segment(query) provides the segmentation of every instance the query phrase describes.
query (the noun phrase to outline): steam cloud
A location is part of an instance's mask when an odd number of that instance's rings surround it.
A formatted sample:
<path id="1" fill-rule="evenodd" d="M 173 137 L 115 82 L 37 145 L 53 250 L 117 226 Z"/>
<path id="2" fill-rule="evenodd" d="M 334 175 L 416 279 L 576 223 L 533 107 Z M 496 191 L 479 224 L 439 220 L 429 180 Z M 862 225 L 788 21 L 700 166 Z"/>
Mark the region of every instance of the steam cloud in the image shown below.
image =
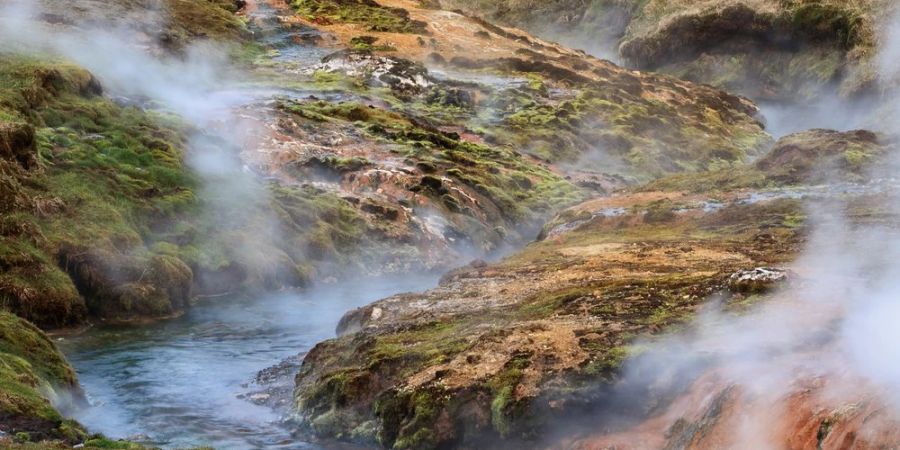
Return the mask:
<path id="1" fill-rule="evenodd" d="M 259 139 L 259 117 L 254 121 L 243 120 L 239 109 L 259 100 L 260 92 L 243 88 L 239 81 L 247 77 L 229 65 L 227 49 L 209 42 L 191 45 L 178 57 L 168 55 L 154 47 L 167 20 L 165 8 L 153 1 L 141 8 L 139 20 L 133 23 L 115 24 L 98 11 L 86 11 L 84 21 L 64 26 L 50 25 L 40 19 L 49 15 L 41 2 L 30 0 L 0 0 L 0 52 L 28 54 L 47 54 L 70 60 L 92 72 L 100 81 L 106 93 L 116 101 L 179 116 L 192 126 L 186 161 L 203 180 L 201 195 L 208 214 L 215 215 L 219 229 L 238 229 L 251 220 L 244 212 L 253 211 L 252 222 L 267 224 L 264 231 L 255 233 L 253 244 L 271 244 L 277 235 L 277 223 L 273 217 L 264 217 L 268 208 L 253 208 L 270 202 L 268 190 L 241 160 L 242 149 L 255 148 L 255 139 Z M 236 254 L 245 254 L 247 242 L 235 242 L 230 251 Z M 257 116 L 265 115 L 260 111 L 255 111 Z"/>
<path id="2" fill-rule="evenodd" d="M 695 417 L 702 409 L 695 402 L 673 402 L 659 410 L 657 401 L 687 395 L 704 381 L 703 374 L 715 374 L 718 388 L 736 387 L 749 399 L 740 412 L 742 427 L 733 431 L 731 446 L 743 448 L 780 448 L 784 445 L 774 435 L 792 411 L 779 411 L 786 399 L 811 380 L 822 380 L 825 388 L 810 393 L 824 404 L 847 405 L 873 399 L 886 407 L 881 418 L 891 420 L 900 417 L 900 283 L 900 232 L 894 227 L 855 222 L 847 214 L 848 201 L 838 198 L 806 205 L 812 232 L 803 255 L 789 267 L 799 279 L 748 314 L 736 315 L 724 311 L 714 298 L 687 331 L 659 341 L 637 343 L 634 357 L 626 364 L 622 380 L 614 387 L 607 405 L 588 427 L 601 423 L 624 430 L 646 419 L 646 412 L 671 418 Z M 890 20 L 877 61 L 884 79 L 894 81 L 900 74 L 900 15 Z M 892 154 L 889 160 L 870 174 L 871 183 L 893 183 L 900 155 Z M 900 217 L 900 194 L 889 190 L 880 213 L 889 218 Z M 857 111 L 840 108 L 831 108 L 833 121 L 849 129 Z M 885 422 L 873 420 L 862 425 L 858 433 L 878 433 Z M 894 94 L 888 91 L 883 108 L 895 110 L 900 103 Z M 896 135 L 898 123 L 881 123 L 883 131 Z M 627 448 L 644 448 L 637 442 Z"/>

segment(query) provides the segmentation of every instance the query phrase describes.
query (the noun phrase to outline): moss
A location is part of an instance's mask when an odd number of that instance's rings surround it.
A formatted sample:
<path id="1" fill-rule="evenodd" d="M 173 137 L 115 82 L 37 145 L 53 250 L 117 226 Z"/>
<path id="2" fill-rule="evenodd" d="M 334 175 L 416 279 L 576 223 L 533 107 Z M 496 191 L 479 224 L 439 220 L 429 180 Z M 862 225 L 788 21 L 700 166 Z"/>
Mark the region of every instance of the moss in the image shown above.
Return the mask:
<path id="1" fill-rule="evenodd" d="M 4 418 L 3 431 L 16 436 L 19 441 L 26 442 L 30 440 L 59 439 L 74 443 L 84 436 L 84 432 L 78 425 L 64 419 L 53 407 L 50 400 L 62 402 L 68 396 L 78 397 L 79 393 L 74 372 L 49 338 L 35 326 L 9 313 L 0 312 L 0 413 Z M 27 435 L 29 439 L 18 439 Z"/>
<path id="2" fill-rule="evenodd" d="M 237 11 L 235 0 L 211 0 L 199 1 L 165 0 L 169 19 L 168 26 L 162 37 L 163 42 L 174 48 L 179 48 L 196 39 L 211 39 L 219 41 L 232 43 L 241 41 L 249 36 L 246 32 L 246 25 L 242 19 L 235 15 Z"/>
<path id="3" fill-rule="evenodd" d="M 185 304 L 192 275 L 182 262 L 155 258 L 143 243 L 155 240 L 182 214 L 196 211 L 199 205 L 193 192 L 198 183 L 181 160 L 185 141 L 180 125 L 168 118 L 118 106 L 98 95 L 100 87 L 89 73 L 64 63 L 42 62 L 22 57 L 0 55 L 0 75 L 4 88 L 0 93 L 0 102 L 10 114 L 35 126 L 35 145 L 41 170 L 21 171 L 17 174 L 19 201 L 6 217 L 8 225 L 0 233 L 0 257 L 6 269 L 0 278 L 0 297 L 7 308 L 44 326 L 71 325 L 84 319 L 86 303 L 79 296 L 97 295 L 89 300 L 92 311 L 119 315 L 125 305 L 152 302 L 153 306 L 132 309 L 155 315 L 169 313 Z M 102 275 L 114 260 L 117 272 L 127 276 L 118 280 Z M 90 279 L 69 279 L 74 270 L 97 275 Z M 170 252 L 169 258 L 175 258 L 178 252 Z"/>
<path id="4" fill-rule="evenodd" d="M 611 347 L 605 344 L 599 348 L 588 348 L 595 355 L 590 361 L 582 370 L 582 375 L 592 378 L 603 378 L 610 380 L 614 378 L 614 374 L 617 373 L 629 356 L 629 348 L 625 346 Z"/>
<path id="5" fill-rule="evenodd" d="M 814 2 L 798 4 L 792 11 L 792 19 L 795 25 L 803 32 L 808 33 L 818 38 L 834 40 L 845 49 L 849 49 L 860 43 L 864 37 L 864 18 L 850 7 Z"/>
<path id="6" fill-rule="evenodd" d="M 656 224 L 672 222 L 676 219 L 676 210 L 677 206 L 670 201 L 657 201 L 659 202 L 654 202 L 648 206 L 646 211 L 644 214 L 644 221 L 649 224 Z"/>
<path id="7" fill-rule="evenodd" d="M 516 403 L 515 390 L 524 375 L 524 371 L 531 363 L 531 354 L 526 353 L 514 354 L 500 372 L 493 377 L 488 383 L 493 395 L 491 402 L 491 419 L 493 427 L 501 437 L 505 438 L 509 436 L 512 431 L 512 422 L 520 411 L 516 411 Z"/>
<path id="8" fill-rule="evenodd" d="M 728 163 L 741 163 L 760 153 L 768 144 L 770 139 L 760 127 L 749 122 L 738 113 L 702 107 L 700 117 L 684 113 L 663 102 L 619 93 L 613 89 L 585 86 L 572 98 L 563 102 L 553 101 L 525 90 L 505 90 L 492 96 L 490 103 L 501 115 L 505 126 L 491 131 L 492 139 L 524 149 L 540 158 L 555 162 L 577 162 L 596 154 L 598 166 L 593 169 L 609 173 L 617 173 L 646 181 L 654 177 L 681 171 L 699 172 L 712 168 L 721 161 Z"/>
<path id="9" fill-rule="evenodd" d="M 370 36 L 358 36 L 350 39 L 350 44 L 353 51 L 360 52 L 389 52 L 396 51 L 396 48 L 389 44 L 382 44 L 376 45 L 378 38 Z"/>
<path id="10" fill-rule="evenodd" d="M 349 23 L 363 25 L 368 31 L 425 34 L 427 25 L 423 22 L 415 21 L 410 19 L 407 11 L 402 9 L 386 8 L 371 0 L 292 0 L 291 5 L 296 9 L 298 13 L 317 23 Z"/>
<path id="11" fill-rule="evenodd" d="M 522 303 L 517 313 L 528 319 L 537 319 L 549 317 L 563 309 L 566 304 L 584 297 L 592 297 L 596 287 L 590 286 L 577 286 L 575 287 L 569 287 L 559 290 L 542 293 Z"/>
<path id="12" fill-rule="evenodd" d="M 406 410 L 402 412 L 404 419 L 391 448 L 402 450 L 435 448 L 437 444 L 434 427 L 434 423 L 440 411 L 443 407 L 442 400 L 444 396 L 439 392 L 432 392 L 435 388 L 401 393 L 395 401 L 404 402 Z M 386 414 L 388 410 L 382 409 L 381 414 Z M 383 433 L 380 437 L 385 441 Z"/>
<path id="13" fill-rule="evenodd" d="M 478 194 L 490 200 L 509 223 L 519 223 L 532 221 L 550 211 L 582 198 L 576 187 L 542 166 L 526 159 L 505 148 L 491 147 L 461 140 L 459 136 L 427 127 L 400 113 L 369 107 L 353 102 L 334 104 L 322 102 L 288 104 L 284 107 L 302 117 L 313 120 L 336 120 L 353 122 L 376 139 L 383 139 L 402 146 L 399 150 L 408 161 L 427 168 L 430 179 L 439 181 L 426 191 L 451 212 L 466 214 L 457 198 L 447 197 L 448 191 L 442 189 L 439 174 L 445 174 L 462 183 Z M 428 188 L 428 183 L 423 181 L 423 186 Z"/>
<path id="14" fill-rule="evenodd" d="M 733 168 L 715 170 L 701 173 L 679 174 L 665 177 L 642 186 L 638 189 L 648 191 L 683 191 L 695 193 L 706 193 L 725 192 L 733 190 L 746 188 L 751 189 L 761 189 L 775 187 L 779 184 L 772 180 L 763 172 L 747 166 L 738 166 Z"/>

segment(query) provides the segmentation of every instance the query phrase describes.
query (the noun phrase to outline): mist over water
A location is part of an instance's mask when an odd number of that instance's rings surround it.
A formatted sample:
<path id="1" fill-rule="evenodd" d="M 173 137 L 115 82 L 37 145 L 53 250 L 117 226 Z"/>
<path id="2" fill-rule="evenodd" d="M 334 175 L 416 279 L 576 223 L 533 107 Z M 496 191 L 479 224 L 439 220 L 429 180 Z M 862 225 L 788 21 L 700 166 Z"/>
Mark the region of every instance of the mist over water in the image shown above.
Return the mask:
<path id="1" fill-rule="evenodd" d="M 305 292 L 285 292 L 253 297 L 239 296 L 203 300 L 178 319 L 146 325 L 94 328 L 81 335 L 62 338 L 57 342 L 75 368 L 93 406 L 76 413 L 75 418 L 93 431 L 117 438 L 127 437 L 167 448 L 180 448 L 207 445 L 220 449 L 287 448 L 322 448 L 291 436 L 289 429 L 281 424 L 283 412 L 264 405 L 257 405 L 246 399 L 264 388 L 252 382 L 257 372 L 308 350 L 316 343 L 334 336 L 335 326 L 346 311 L 399 292 L 410 292 L 435 287 L 437 279 L 428 277 L 406 277 L 372 282 L 325 286 Z"/>

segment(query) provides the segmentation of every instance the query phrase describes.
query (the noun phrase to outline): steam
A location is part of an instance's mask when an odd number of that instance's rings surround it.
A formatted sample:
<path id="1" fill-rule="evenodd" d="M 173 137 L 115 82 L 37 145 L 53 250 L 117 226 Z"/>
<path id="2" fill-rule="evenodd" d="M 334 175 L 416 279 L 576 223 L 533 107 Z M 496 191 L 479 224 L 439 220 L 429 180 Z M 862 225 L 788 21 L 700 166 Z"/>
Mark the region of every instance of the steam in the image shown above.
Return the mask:
<path id="1" fill-rule="evenodd" d="M 209 42 L 200 42 L 187 47 L 177 58 L 155 47 L 167 18 L 165 9 L 153 0 L 140 8 L 140 22 L 124 25 L 102 20 L 102 14 L 89 10 L 83 21 L 63 26 L 46 24 L 41 19 L 49 14 L 40 2 L 29 0 L 0 0 L 0 52 L 28 54 L 46 54 L 70 60 L 90 71 L 100 80 L 105 92 L 117 102 L 179 116 L 191 126 L 186 161 L 202 179 L 201 198 L 208 214 L 215 218 L 218 231 L 231 230 L 262 223 L 262 230 L 254 233 L 253 242 L 232 238 L 218 244 L 232 247 L 226 250 L 238 255 L 246 255 L 246 246 L 270 246 L 277 235 L 277 222 L 268 212 L 269 192 L 240 158 L 242 150 L 254 148 L 261 135 L 258 131 L 264 112 L 256 110 L 254 120 L 244 120 L 240 109 L 258 102 L 262 93 L 245 89 L 239 81 L 248 77 L 229 65 L 228 48 Z"/>
<path id="2" fill-rule="evenodd" d="M 699 402 L 712 402 L 712 389 L 701 396 L 711 376 L 717 380 L 714 388 L 724 392 L 736 387 L 741 393 L 739 426 L 730 430 L 729 442 L 715 444 L 730 448 L 784 448 L 776 433 L 785 427 L 784 421 L 800 413 L 782 410 L 789 397 L 798 393 L 814 398 L 813 403 L 835 409 L 874 401 L 877 413 L 860 423 L 859 436 L 882 431 L 886 421 L 900 419 L 900 325 L 900 232 L 894 227 L 852 219 L 848 214 L 849 200 L 837 198 L 805 205 L 812 231 L 802 256 L 789 267 L 797 279 L 749 313 L 737 315 L 726 311 L 723 304 L 713 299 L 688 330 L 658 341 L 636 343 L 634 356 L 625 366 L 622 380 L 606 395 L 609 399 L 588 426 L 617 423 L 622 430 L 646 420 L 648 412 L 673 424 L 676 419 L 698 420 L 704 408 Z M 883 78 L 895 81 L 900 73 L 900 16 L 894 18 L 884 37 L 878 62 Z M 890 222 L 900 216 L 900 194 L 892 191 L 872 199 L 878 206 L 868 206 Z M 900 154 L 892 154 L 887 162 L 870 173 L 871 183 L 895 177 Z M 897 97 L 888 92 L 883 99 L 891 110 L 899 106 Z M 835 119 L 849 119 L 839 110 L 832 110 Z M 890 123 L 889 130 L 896 134 L 899 123 Z M 657 402 L 675 398 L 660 409 Z M 812 383 L 822 388 L 804 389 Z M 622 425 L 622 415 L 631 420 Z"/>

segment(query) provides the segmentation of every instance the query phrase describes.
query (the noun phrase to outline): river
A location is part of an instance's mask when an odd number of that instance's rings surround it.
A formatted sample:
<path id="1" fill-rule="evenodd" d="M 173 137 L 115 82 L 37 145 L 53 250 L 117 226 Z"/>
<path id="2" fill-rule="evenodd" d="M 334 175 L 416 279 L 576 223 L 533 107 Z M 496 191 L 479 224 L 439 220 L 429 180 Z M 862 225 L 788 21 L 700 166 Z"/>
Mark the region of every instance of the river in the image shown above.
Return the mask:
<path id="1" fill-rule="evenodd" d="M 437 279 L 424 277 L 405 277 L 397 280 L 360 281 L 355 284 L 326 286 L 303 292 L 293 291 L 253 297 L 236 296 L 201 301 L 180 318 L 138 326 L 94 327 L 79 335 L 59 338 L 58 344 L 76 370 L 92 406 L 77 412 L 74 417 L 89 429 L 116 438 L 136 438 L 142 442 L 167 448 L 210 446 L 220 449 L 280 448 L 287 449 L 317 449 L 323 447 L 293 438 L 281 419 L 282 414 L 272 407 L 251 402 L 245 398 L 261 389 L 253 382 L 258 372 L 308 350 L 319 341 L 334 336 L 334 329 L 343 312 L 399 292 L 415 291 L 434 286 Z"/>

